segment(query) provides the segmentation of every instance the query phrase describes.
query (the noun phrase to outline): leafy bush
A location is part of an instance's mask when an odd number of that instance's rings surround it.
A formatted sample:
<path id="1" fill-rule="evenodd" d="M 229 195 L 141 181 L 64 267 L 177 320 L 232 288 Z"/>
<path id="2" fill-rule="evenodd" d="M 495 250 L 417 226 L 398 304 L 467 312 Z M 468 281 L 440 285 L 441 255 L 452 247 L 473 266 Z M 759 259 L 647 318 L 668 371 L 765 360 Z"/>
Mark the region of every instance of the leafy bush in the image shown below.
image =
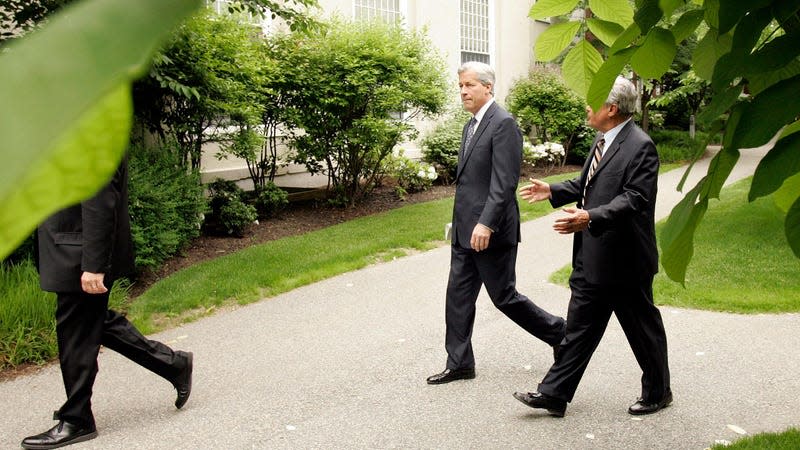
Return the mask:
<path id="1" fill-rule="evenodd" d="M 523 132 L 541 142 L 559 142 L 565 147 L 565 154 L 560 163 L 564 164 L 568 155 L 579 140 L 586 117 L 585 104 L 576 94 L 567 88 L 557 73 L 547 70 L 531 71 L 527 78 L 515 81 L 510 90 L 507 100 L 509 110 L 517 119 Z"/>
<path id="2" fill-rule="evenodd" d="M 424 162 L 415 161 L 405 157 L 402 152 L 397 156 L 392 156 L 387 159 L 386 166 L 386 170 L 387 174 L 395 178 L 397 182 L 396 191 L 398 197 L 403 198 L 409 193 L 424 191 L 431 187 L 433 183 L 438 177 L 436 169 L 431 165 Z"/>
<path id="3" fill-rule="evenodd" d="M 218 179 L 209 184 L 211 217 L 206 221 L 207 230 L 216 233 L 222 233 L 238 237 L 242 237 L 247 226 L 257 220 L 257 213 L 256 208 L 244 202 L 244 191 L 236 185 L 233 181 Z"/>
<path id="4" fill-rule="evenodd" d="M 423 156 L 423 161 L 432 164 L 441 178 L 447 183 L 454 179 L 457 171 L 458 157 L 464 124 L 469 120 L 470 114 L 460 109 L 453 113 L 443 122 L 439 124 L 429 133 L 423 139 L 421 143 Z"/>
<path id="5" fill-rule="evenodd" d="M 649 133 L 655 144 L 658 152 L 660 161 L 663 163 L 685 162 L 690 160 L 700 151 L 700 147 L 705 144 L 707 134 L 699 132 L 697 133 L 695 139 L 692 139 L 687 131 L 667 130 L 656 130 Z"/>
<path id="6" fill-rule="evenodd" d="M 199 235 L 204 213 L 208 209 L 197 170 L 190 171 L 182 167 L 176 151 L 168 146 L 160 149 L 149 149 L 142 147 L 135 147 L 131 150 L 129 169 L 129 204 L 132 234 L 136 252 L 136 265 L 139 270 L 158 267 L 163 261 L 179 252 L 186 244 Z"/>
<path id="7" fill-rule="evenodd" d="M 288 196 L 287 192 L 280 188 L 272 182 L 267 182 L 263 188 L 257 188 L 254 193 L 254 203 L 257 210 L 261 217 L 266 218 L 273 217 L 276 215 L 288 205 Z"/>
<path id="8" fill-rule="evenodd" d="M 362 200 L 381 181 L 384 159 L 391 155 L 398 141 L 416 138 L 414 119 L 422 115 L 439 113 L 447 98 L 447 83 L 443 61 L 423 32 L 406 29 L 400 25 L 376 21 L 346 22 L 336 20 L 307 34 L 291 35 L 276 43 L 274 59 L 280 62 L 283 85 L 274 87 L 286 94 L 287 126 L 303 132 L 293 134 L 291 141 L 295 162 L 306 166 L 310 172 L 327 174 L 334 201 L 349 204 Z"/>

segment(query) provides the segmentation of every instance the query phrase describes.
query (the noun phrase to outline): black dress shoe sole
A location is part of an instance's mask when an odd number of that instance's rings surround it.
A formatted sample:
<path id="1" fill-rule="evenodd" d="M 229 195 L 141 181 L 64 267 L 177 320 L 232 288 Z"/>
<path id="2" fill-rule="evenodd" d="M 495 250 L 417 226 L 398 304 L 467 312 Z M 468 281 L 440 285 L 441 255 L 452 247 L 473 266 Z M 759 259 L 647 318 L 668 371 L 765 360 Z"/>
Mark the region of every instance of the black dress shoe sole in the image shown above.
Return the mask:
<path id="1" fill-rule="evenodd" d="M 175 407 L 180 410 L 188 401 L 191 394 L 192 385 L 193 365 L 193 352 L 186 352 L 187 362 L 187 366 L 186 368 L 189 372 L 189 376 L 187 377 L 186 384 L 188 387 L 188 389 L 185 396 L 181 396 L 179 393 L 175 401 Z M 177 385 L 175 389 L 178 389 Z"/>
<path id="2" fill-rule="evenodd" d="M 477 376 L 474 371 L 470 373 L 459 374 L 453 375 L 449 374 L 438 379 L 431 377 L 426 380 L 427 384 L 434 385 L 444 384 L 459 380 L 466 380 L 473 379 Z"/>
<path id="3" fill-rule="evenodd" d="M 663 409 L 668 407 L 673 402 L 671 396 L 661 404 L 656 404 L 653 408 L 645 409 L 638 410 L 633 408 L 633 406 L 628 409 L 628 413 L 632 415 L 638 415 L 636 416 L 653 414 Z"/>
<path id="4" fill-rule="evenodd" d="M 97 431 L 93 431 L 88 433 L 80 435 L 71 439 L 52 444 L 27 444 L 23 442 L 21 445 L 23 448 L 31 450 L 46 450 L 58 448 L 82 442 L 90 440 L 96 438 L 98 435 Z"/>
<path id="5" fill-rule="evenodd" d="M 536 409 L 543 409 L 551 415 L 555 417 L 564 418 L 566 410 L 566 406 L 562 409 L 554 409 L 533 405 L 525 400 L 523 397 L 519 396 L 516 393 L 512 396 L 525 405 L 531 408 Z"/>

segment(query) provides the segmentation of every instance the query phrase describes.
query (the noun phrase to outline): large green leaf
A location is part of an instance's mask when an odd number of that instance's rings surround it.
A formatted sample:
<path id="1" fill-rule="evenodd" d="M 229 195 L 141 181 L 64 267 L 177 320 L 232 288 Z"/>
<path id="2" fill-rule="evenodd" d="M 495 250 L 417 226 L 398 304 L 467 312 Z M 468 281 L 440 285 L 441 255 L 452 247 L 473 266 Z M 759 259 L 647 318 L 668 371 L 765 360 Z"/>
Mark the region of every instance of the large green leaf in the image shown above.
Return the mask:
<path id="1" fill-rule="evenodd" d="M 565 83 L 581 97 L 585 98 L 593 77 L 603 62 L 602 58 L 598 51 L 589 43 L 585 39 L 581 39 L 568 53 L 564 60 L 562 67 Z"/>
<path id="2" fill-rule="evenodd" d="M 682 15 L 670 30 L 675 38 L 675 42 L 679 44 L 694 33 L 703 19 L 704 11 L 695 9 L 688 11 Z"/>
<path id="3" fill-rule="evenodd" d="M 718 22 L 718 29 L 720 33 L 725 33 L 731 30 L 747 13 L 770 5 L 774 0 L 726 0 L 719 3 Z"/>
<path id="4" fill-rule="evenodd" d="M 693 239 L 696 228 L 708 208 L 708 200 L 696 200 L 705 180 L 701 180 L 696 187 L 685 196 L 672 210 L 662 230 L 660 239 L 661 253 L 661 263 L 668 277 L 674 281 L 684 284 L 687 265 L 693 254 Z"/>
<path id="5" fill-rule="evenodd" d="M 721 0 L 705 0 L 704 3 L 705 17 L 705 21 L 707 25 L 716 31 L 719 29 L 719 16 L 720 4 Z"/>
<path id="6" fill-rule="evenodd" d="M 587 25 L 590 31 L 601 41 L 607 46 L 612 46 L 616 40 L 622 33 L 624 29 L 622 26 L 616 23 L 594 18 L 589 18 L 587 21 Z"/>
<path id="7" fill-rule="evenodd" d="M 761 73 L 777 70 L 786 66 L 800 56 L 800 46 L 798 43 L 800 36 L 796 35 L 784 35 L 775 38 L 753 54 L 748 58 L 745 70 L 748 75 L 752 74 Z"/>
<path id="8" fill-rule="evenodd" d="M 710 29 L 700 41 L 697 46 L 693 54 L 692 62 L 695 72 L 700 78 L 711 81 L 713 76 L 715 66 L 719 58 L 730 51 L 732 43 L 732 39 L 730 34 L 719 36 L 715 29 Z"/>
<path id="9" fill-rule="evenodd" d="M 773 85 L 782 80 L 788 79 L 800 74 L 800 59 L 796 58 L 785 66 L 777 70 L 761 74 L 753 74 L 748 77 L 748 87 L 751 95 L 758 95 L 763 91 Z"/>
<path id="10" fill-rule="evenodd" d="M 641 46 L 631 58 L 631 65 L 636 72 L 643 78 L 648 79 L 659 79 L 669 68 L 674 58 L 677 51 L 677 47 L 672 33 L 665 29 L 661 28 L 654 28 L 650 30 Z"/>
<path id="11" fill-rule="evenodd" d="M 736 131 L 734 135 L 732 144 L 738 148 L 752 148 L 765 144 L 785 125 L 794 121 L 800 113 L 800 102 L 795 100 L 800 89 L 800 75 L 780 82 L 762 92 L 754 98 L 752 102 L 744 108 L 741 121 L 736 127 Z"/>
<path id="12" fill-rule="evenodd" d="M 799 173 L 786 179 L 780 188 L 773 195 L 773 199 L 777 207 L 783 212 L 787 213 L 800 195 L 800 173 Z"/>
<path id="13" fill-rule="evenodd" d="M 738 85 L 732 86 L 713 96 L 712 101 L 701 110 L 697 117 L 698 124 L 709 124 L 718 117 L 728 111 L 737 101 L 742 92 L 742 87 Z"/>
<path id="14" fill-rule="evenodd" d="M 534 52 L 537 61 L 549 61 L 554 59 L 560 55 L 563 50 L 567 48 L 574 38 L 581 25 L 577 20 L 572 22 L 568 22 L 550 25 L 546 30 L 539 35 L 534 46 Z"/>
<path id="15" fill-rule="evenodd" d="M 701 193 L 701 199 L 717 198 L 718 199 L 725 182 L 738 161 L 740 154 L 739 150 L 723 147 L 715 156 L 710 163 L 705 181 L 705 184 Z"/>
<path id="16" fill-rule="evenodd" d="M 780 188 L 786 179 L 800 172 L 800 133 L 793 133 L 778 140 L 773 147 L 762 159 L 756 168 L 748 197 L 749 201 L 770 194 Z"/>
<path id="17" fill-rule="evenodd" d="M 663 12 L 659 5 L 659 0 L 642 0 L 637 3 L 637 9 L 634 16 L 634 20 L 638 25 L 642 31 L 642 33 L 647 33 L 650 29 L 656 25 L 663 16 Z"/>
<path id="18" fill-rule="evenodd" d="M 613 54 L 618 52 L 626 48 L 638 38 L 641 36 L 641 31 L 637 25 L 634 23 L 627 27 L 623 33 L 618 37 L 610 49 L 608 54 Z"/>
<path id="19" fill-rule="evenodd" d="M 796 257 L 800 258 L 800 192 L 798 192 L 798 196 L 792 206 L 789 210 L 786 217 L 784 226 L 785 228 L 785 232 L 789 245 Z"/>
<path id="20" fill-rule="evenodd" d="M 621 51 L 609 57 L 596 72 L 593 78 L 587 93 L 587 102 L 595 111 L 599 110 L 602 105 L 607 99 L 616 78 L 622 71 L 636 50 L 635 46 Z"/>
<path id="21" fill-rule="evenodd" d="M 588 4 L 593 14 L 602 19 L 620 24 L 621 26 L 626 27 L 633 23 L 633 10 L 630 4 L 627 0 L 589 0 Z"/>
<path id="22" fill-rule="evenodd" d="M 125 146 L 130 117 L 130 101 L 121 97 L 130 95 L 128 87 L 131 81 L 145 72 L 151 54 L 161 38 L 184 17 L 201 4 L 200 0 L 84 0 L 64 9 L 38 31 L 13 42 L 0 57 L 0 97 L 5 105 L 14 105 L 0 109 L 0 208 L 0 256 L 5 256 L 46 216 L 61 208 L 91 195 L 108 179 Z M 87 162 L 81 166 L 70 165 L 64 170 L 45 170 L 54 158 Z M 103 128 L 86 122 L 92 120 L 107 124 Z M 8 226 L 8 217 L 14 217 L 18 223 Z M 99 152 L 93 145 L 103 145 Z M 106 123 L 113 117 L 115 124 Z M 45 173 L 39 177 L 31 177 L 38 173 Z"/>
<path id="23" fill-rule="evenodd" d="M 529 14 L 530 19 L 543 20 L 551 17 L 558 16 L 569 13 L 576 7 L 578 0 L 537 0 L 531 8 Z"/>

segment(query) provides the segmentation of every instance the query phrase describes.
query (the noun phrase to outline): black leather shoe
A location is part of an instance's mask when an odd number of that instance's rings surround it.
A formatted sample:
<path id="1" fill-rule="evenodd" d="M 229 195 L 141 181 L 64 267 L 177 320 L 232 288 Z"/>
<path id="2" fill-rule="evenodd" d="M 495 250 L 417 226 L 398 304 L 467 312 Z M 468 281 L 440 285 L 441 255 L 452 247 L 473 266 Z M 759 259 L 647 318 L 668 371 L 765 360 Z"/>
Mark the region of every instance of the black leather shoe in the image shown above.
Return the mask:
<path id="1" fill-rule="evenodd" d="M 186 363 L 183 370 L 176 379 L 173 384 L 177 391 L 177 396 L 175 402 L 175 407 L 180 410 L 186 403 L 191 393 L 192 383 L 193 359 L 193 353 L 180 351 L 179 350 L 178 354 L 186 359 Z"/>
<path id="2" fill-rule="evenodd" d="M 513 395 L 519 401 L 532 408 L 545 409 L 552 415 L 558 417 L 564 417 L 566 409 L 567 402 L 538 392 L 528 393 L 515 392 Z"/>
<path id="3" fill-rule="evenodd" d="M 632 415 L 645 415 L 654 413 L 670 405 L 673 400 L 672 393 L 668 392 L 660 402 L 646 403 L 642 398 L 637 399 L 637 402 L 630 406 L 627 412 Z"/>
<path id="4" fill-rule="evenodd" d="M 46 432 L 33 436 L 27 437 L 21 442 L 21 446 L 26 449 L 36 449 L 40 450 L 57 448 L 80 442 L 90 440 L 98 436 L 95 428 L 82 428 L 62 420 L 55 426 Z"/>
<path id="5" fill-rule="evenodd" d="M 442 372 L 431 376 L 427 378 L 427 384 L 442 384 L 451 382 L 456 380 L 467 379 L 475 379 L 475 372 L 474 368 L 463 368 L 461 369 L 446 369 Z"/>

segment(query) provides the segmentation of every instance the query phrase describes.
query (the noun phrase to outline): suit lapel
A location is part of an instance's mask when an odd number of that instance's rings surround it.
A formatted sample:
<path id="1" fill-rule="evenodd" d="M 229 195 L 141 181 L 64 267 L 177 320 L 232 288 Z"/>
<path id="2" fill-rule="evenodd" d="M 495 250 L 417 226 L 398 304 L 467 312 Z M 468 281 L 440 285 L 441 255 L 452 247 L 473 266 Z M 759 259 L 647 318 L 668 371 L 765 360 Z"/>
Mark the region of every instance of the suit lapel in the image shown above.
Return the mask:
<path id="1" fill-rule="evenodd" d="M 593 176 L 597 176 L 600 171 L 607 165 L 608 165 L 620 149 L 621 144 L 624 142 L 631 130 L 633 125 L 633 121 L 631 121 L 623 127 L 614 139 L 609 148 L 607 148 Z"/>
<path id="2" fill-rule="evenodd" d="M 463 149 L 463 156 L 459 161 L 456 178 L 457 179 L 475 147 L 481 136 L 490 123 L 497 107 L 497 103 L 493 102 L 486 111 L 471 139 L 469 147 Z M 462 134 L 462 145 L 463 147 L 466 136 L 466 125 Z"/>

